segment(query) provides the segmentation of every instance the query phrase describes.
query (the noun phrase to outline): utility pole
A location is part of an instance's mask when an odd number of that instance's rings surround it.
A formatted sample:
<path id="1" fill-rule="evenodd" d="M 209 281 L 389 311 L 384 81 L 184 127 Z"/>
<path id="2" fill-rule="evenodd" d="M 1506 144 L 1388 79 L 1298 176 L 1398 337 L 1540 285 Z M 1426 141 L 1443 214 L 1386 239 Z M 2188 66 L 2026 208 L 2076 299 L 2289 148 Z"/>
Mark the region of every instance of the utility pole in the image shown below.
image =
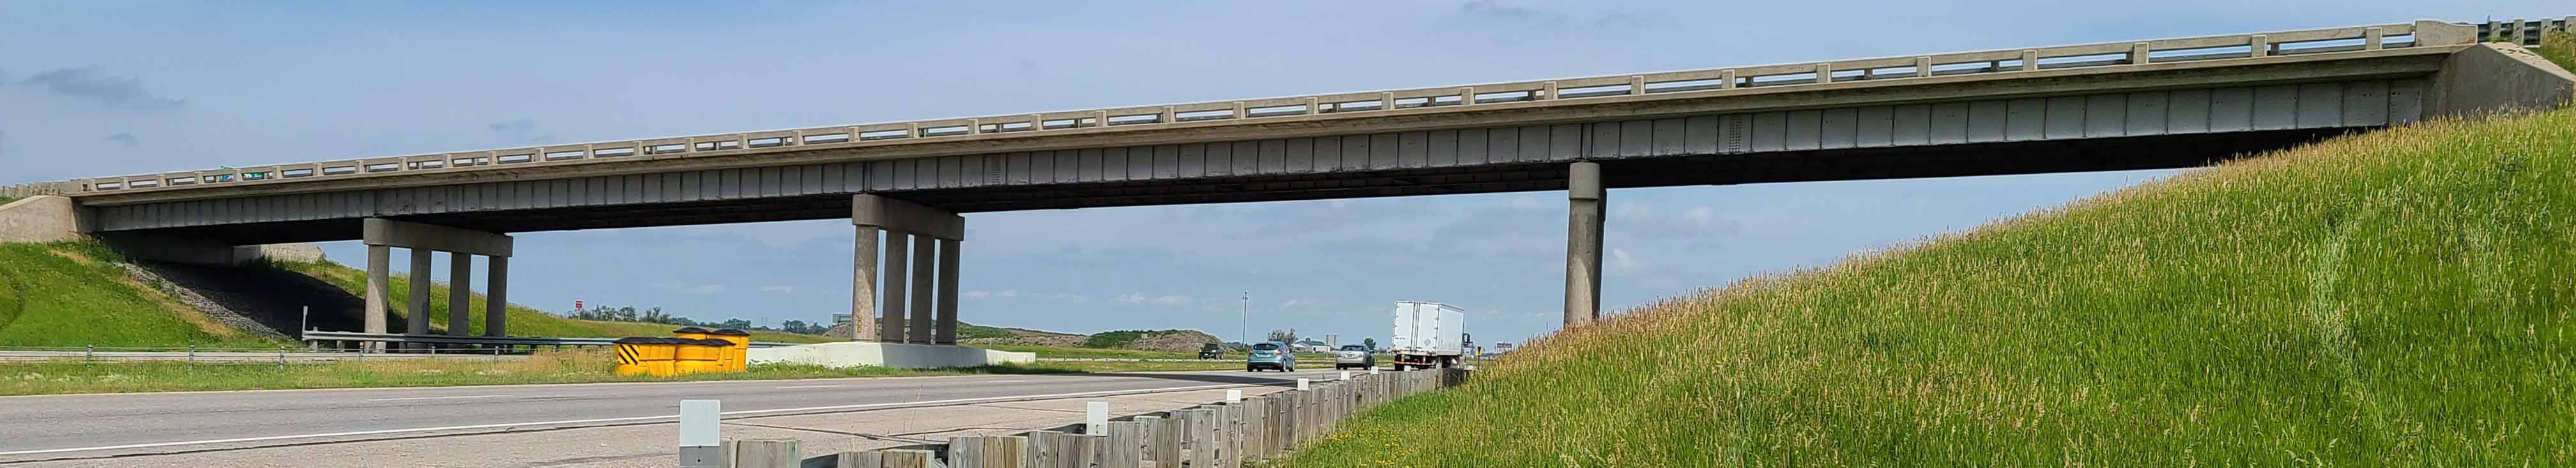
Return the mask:
<path id="1" fill-rule="evenodd" d="M 1242 318 L 1243 322 L 1238 331 L 1238 337 L 1239 341 L 1248 347 L 1252 344 L 1248 339 L 1249 296 L 1249 290 L 1244 290 L 1242 297 Z"/>

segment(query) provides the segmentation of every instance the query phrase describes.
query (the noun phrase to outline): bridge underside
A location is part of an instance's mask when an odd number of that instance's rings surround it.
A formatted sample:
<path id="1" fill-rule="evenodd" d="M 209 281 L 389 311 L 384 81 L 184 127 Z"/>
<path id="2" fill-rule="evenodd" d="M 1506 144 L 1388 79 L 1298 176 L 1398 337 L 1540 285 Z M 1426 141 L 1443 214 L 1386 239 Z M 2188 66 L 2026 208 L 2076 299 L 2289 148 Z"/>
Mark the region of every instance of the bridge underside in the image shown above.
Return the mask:
<path id="1" fill-rule="evenodd" d="M 1601 160 L 1604 184 L 1616 188 L 1999 175 L 2194 167 L 2368 128 L 2340 127 L 2244 132 L 1730 154 L 1709 154 Z M 959 213 L 1045 209 L 1326 199 L 1560 190 L 1568 187 L 1563 162 L 1538 162 L 1380 171 L 1360 177 L 1342 173 L 966 188 L 897 190 L 873 192 Z M 848 193 L 703 201 L 410 215 L 395 219 L 490 232 L 524 232 L 848 218 L 852 206 Z M 150 232 L 224 241 L 239 245 L 349 240 L 359 231 L 360 219 L 328 219 L 154 229 Z"/>

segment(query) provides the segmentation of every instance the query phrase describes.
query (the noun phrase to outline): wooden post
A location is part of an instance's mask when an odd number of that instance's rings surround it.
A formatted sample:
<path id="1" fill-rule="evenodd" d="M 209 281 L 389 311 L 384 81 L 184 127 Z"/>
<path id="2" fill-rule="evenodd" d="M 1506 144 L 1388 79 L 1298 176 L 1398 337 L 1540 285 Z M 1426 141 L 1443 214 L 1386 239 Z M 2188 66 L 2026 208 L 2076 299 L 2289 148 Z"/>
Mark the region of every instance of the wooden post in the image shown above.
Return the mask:
<path id="1" fill-rule="evenodd" d="M 1148 444 L 1144 459 L 1154 462 L 1156 467 L 1178 467 L 1182 460 L 1181 454 L 1185 427 L 1180 419 L 1174 418 L 1140 417 L 1138 421 L 1147 427 Z"/>
<path id="2" fill-rule="evenodd" d="M 794 468 L 800 466 L 802 459 L 797 440 L 727 440 L 722 442 L 721 466 L 728 468 Z"/>
<path id="3" fill-rule="evenodd" d="M 1029 445 L 1026 438 L 1018 436 L 953 437 L 949 446 L 949 460 L 952 468 L 1022 468 Z"/>
<path id="4" fill-rule="evenodd" d="M 854 451 L 852 452 L 843 452 L 835 456 L 835 466 L 842 468 L 880 468 L 884 466 L 883 453 L 876 451 Z"/>
<path id="5" fill-rule="evenodd" d="M 1063 433 L 1051 431 L 1033 431 L 1028 434 L 1027 466 L 1034 468 L 1090 468 L 1094 466 L 1096 448 L 1101 442 L 1102 436 Z"/>
<path id="6" fill-rule="evenodd" d="M 1103 447 L 1099 466 L 1103 468 L 1141 468 L 1143 455 L 1147 441 L 1146 428 L 1142 423 L 1131 421 L 1116 421 L 1107 424 L 1107 442 Z"/>
<path id="7" fill-rule="evenodd" d="M 1219 461 L 1220 466 L 1236 467 L 1246 463 L 1247 442 L 1245 441 L 1247 410 L 1242 401 L 1219 408 L 1220 423 L 1225 433 L 1224 450 Z"/>
<path id="8" fill-rule="evenodd" d="M 1237 435 L 1241 448 L 1238 452 L 1241 462 L 1246 464 L 1266 458 L 1267 452 L 1266 435 L 1268 410 L 1270 398 L 1266 396 L 1246 398 L 1241 404 L 1233 408 L 1236 414 L 1236 424 L 1240 431 Z"/>
<path id="9" fill-rule="evenodd" d="M 910 449 L 893 449 L 881 451 L 881 468 L 929 468 L 933 467 L 934 453 L 928 450 Z M 792 467 L 797 465 L 782 465 Z"/>
<path id="10" fill-rule="evenodd" d="M 1182 423 L 1182 435 L 1187 457 L 1185 461 L 1188 466 L 1198 468 L 1217 466 L 1224 450 L 1221 441 L 1223 433 L 1217 421 L 1219 410 L 1206 408 L 1181 410 L 1176 413 Z M 1158 460 L 1158 467 L 1163 466 L 1162 461 Z"/>

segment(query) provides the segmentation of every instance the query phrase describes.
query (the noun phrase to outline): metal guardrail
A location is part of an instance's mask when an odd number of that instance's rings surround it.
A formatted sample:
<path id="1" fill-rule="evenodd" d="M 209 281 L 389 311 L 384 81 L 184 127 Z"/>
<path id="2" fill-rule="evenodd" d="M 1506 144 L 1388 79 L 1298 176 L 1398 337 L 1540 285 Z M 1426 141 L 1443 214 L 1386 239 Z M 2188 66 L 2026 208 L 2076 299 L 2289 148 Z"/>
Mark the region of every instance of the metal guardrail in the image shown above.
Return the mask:
<path id="1" fill-rule="evenodd" d="M 458 344 L 500 346 L 610 346 L 616 338 L 562 337 L 487 337 L 440 335 L 316 331 L 302 332 L 301 340 L 309 342 L 322 341 L 341 341 L 418 344 Z M 794 343 L 752 342 L 750 347 L 769 347 L 790 346 Z"/>
<path id="2" fill-rule="evenodd" d="M 1859 81 L 1937 77 L 2342 52 L 2435 45 L 2459 45 L 2471 42 L 2475 26 L 2425 21 L 2364 26 L 1818 62 L 1255 99 L 896 122 L 415 155 L 81 179 L 56 183 L 74 193 L 157 191 L 231 185 L 290 183 L 299 181 L 465 171 L 516 170 L 527 167 L 676 158 L 718 157 L 789 151 L 824 150 L 1048 134 L 1188 128 L 1283 121 L 1375 117 L 1402 110 L 1404 115 L 1467 111 L 1521 104 L 1621 97 L 1691 98 L 1718 95 L 1742 88 L 1789 87 Z"/>
<path id="3" fill-rule="evenodd" d="M 393 349 L 364 353 L 354 350 L 301 348 L 289 346 L 273 348 L 211 347 L 102 347 L 98 346 L 52 347 L 0 346 L 0 362 L 126 362 L 141 361 L 203 363 L 321 363 L 342 361 L 436 359 L 504 360 L 525 358 L 525 354 L 513 354 L 502 348 L 471 350 L 449 349 Z"/>

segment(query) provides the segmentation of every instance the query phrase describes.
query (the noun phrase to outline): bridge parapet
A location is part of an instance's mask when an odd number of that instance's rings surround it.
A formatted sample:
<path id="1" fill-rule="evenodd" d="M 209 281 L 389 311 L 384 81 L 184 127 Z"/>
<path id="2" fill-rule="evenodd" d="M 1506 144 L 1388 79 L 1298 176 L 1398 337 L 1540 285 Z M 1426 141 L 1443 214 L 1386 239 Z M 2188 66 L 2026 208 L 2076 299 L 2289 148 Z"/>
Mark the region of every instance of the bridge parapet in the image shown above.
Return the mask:
<path id="1" fill-rule="evenodd" d="M 855 150 L 876 147 L 1026 138 L 1031 136 L 1146 131 L 1415 115 L 1643 100 L 1704 98 L 1754 88 L 1765 90 L 1869 81 L 1969 76 L 2013 77 L 2015 73 L 2079 68 L 2136 67 L 2167 63 L 2253 59 L 2414 47 L 2463 45 L 2485 36 L 2477 26 L 2430 21 L 2407 23 L 1863 59 L 1286 97 L 1020 114 L 602 142 L 78 179 L 56 185 L 68 195 L 189 190 L 226 186 L 288 184 L 307 181 L 481 171 L 505 171 L 540 166 L 594 164 L 675 158 L 721 157 L 794 151 Z M 2534 31 L 2550 27 L 2547 21 L 2509 26 L 2511 31 Z M 924 153 L 889 157 L 904 158 L 943 155 Z"/>

